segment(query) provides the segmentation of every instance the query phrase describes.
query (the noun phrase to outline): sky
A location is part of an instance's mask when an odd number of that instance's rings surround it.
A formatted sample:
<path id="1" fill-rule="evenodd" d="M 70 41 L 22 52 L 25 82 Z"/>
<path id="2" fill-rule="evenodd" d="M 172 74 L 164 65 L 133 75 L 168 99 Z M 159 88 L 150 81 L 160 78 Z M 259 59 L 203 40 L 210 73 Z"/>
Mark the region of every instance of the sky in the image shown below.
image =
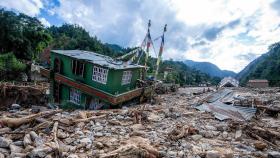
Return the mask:
<path id="1" fill-rule="evenodd" d="M 60 26 L 64 23 L 78 24 L 83 27 L 93 36 L 97 36 L 102 42 L 106 43 L 117 44 L 123 47 L 135 47 L 140 45 L 143 40 L 147 30 L 147 25 L 149 18 L 152 22 L 151 31 L 152 38 L 155 39 L 161 35 L 165 24 L 167 24 L 167 31 L 165 37 L 165 49 L 163 55 L 163 59 L 184 60 L 207 61 L 215 64 L 222 69 L 238 72 L 244 68 L 247 64 L 262 54 L 267 52 L 268 46 L 276 42 L 280 41 L 280 0 L 0 0 L 0 6 L 6 9 L 24 13 L 30 16 L 37 17 L 47 27 L 54 25 Z M 158 51 L 159 41 L 154 41 L 155 45 L 155 51 Z M 154 57 L 156 53 L 152 51 L 151 53 Z"/>

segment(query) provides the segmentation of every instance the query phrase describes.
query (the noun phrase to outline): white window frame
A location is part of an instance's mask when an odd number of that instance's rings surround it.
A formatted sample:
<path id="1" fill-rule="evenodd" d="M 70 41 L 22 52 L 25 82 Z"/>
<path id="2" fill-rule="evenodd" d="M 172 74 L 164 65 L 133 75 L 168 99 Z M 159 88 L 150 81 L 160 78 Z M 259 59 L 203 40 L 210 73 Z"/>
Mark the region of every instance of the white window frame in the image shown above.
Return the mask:
<path id="1" fill-rule="evenodd" d="M 132 71 L 128 70 L 129 71 L 123 71 L 122 80 L 122 85 L 126 85 L 131 83 L 132 75 Z"/>
<path id="2" fill-rule="evenodd" d="M 96 66 L 93 67 L 92 80 L 100 83 L 105 84 L 107 83 L 108 69 Z"/>
<path id="3" fill-rule="evenodd" d="M 79 104 L 80 104 L 81 100 L 81 92 L 79 90 L 72 88 L 70 88 L 69 100 L 74 103 Z"/>
<path id="4" fill-rule="evenodd" d="M 89 106 L 89 110 L 98 110 L 102 108 L 102 107 L 106 104 L 99 99 L 97 98 L 92 98 Z"/>

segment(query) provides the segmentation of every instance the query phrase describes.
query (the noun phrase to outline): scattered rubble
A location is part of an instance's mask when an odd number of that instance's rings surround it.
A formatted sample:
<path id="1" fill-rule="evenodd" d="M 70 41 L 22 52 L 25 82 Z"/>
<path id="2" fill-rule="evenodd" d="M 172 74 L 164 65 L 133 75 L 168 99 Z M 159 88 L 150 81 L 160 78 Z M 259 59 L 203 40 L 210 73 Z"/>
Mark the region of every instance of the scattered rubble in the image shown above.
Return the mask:
<path id="1" fill-rule="evenodd" d="M 7 110 L 8 106 L 9 107 L 11 112 L 15 112 L 24 106 L 25 107 L 30 107 L 33 105 L 41 106 L 45 106 L 47 103 L 47 95 L 46 95 L 49 85 L 48 83 L 39 83 L 35 84 L 29 83 L 16 83 L 4 82 L 0 82 L 0 110 Z"/>
<path id="2" fill-rule="evenodd" d="M 39 110 L 34 110 L 26 108 L 19 103 L 16 105 L 11 105 L 10 109 L 16 109 L 13 112 L 7 111 L 0 111 L 0 158 L 5 157 L 45 157 L 49 158 L 56 157 L 76 158 L 97 157 L 105 158 L 126 157 L 142 157 L 146 158 L 167 157 L 194 157 L 218 158 L 222 157 L 226 158 L 241 157 L 267 157 L 272 158 L 279 157 L 280 145 L 280 120 L 266 111 L 271 105 L 278 105 L 280 98 L 280 92 L 278 88 L 264 89 L 256 89 L 236 88 L 230 89 L 228 95 L 224 97 L 220 97 L 221 91 L 216 92 L 212 89 L 206 91 L 201 88 L 181 88 L 175 93 L 171 93 L 157 96 L 158 101 L 154 104 L 147 103 L 131 107 L 124 107 L 121 109 L 112 109 L 96 111 L 84 111 L 80 110 L 70 111 L 55 109 L 51 110 L 41 106 L 35 107 Z M 241 116 L 235 115 L 222 120 L 216 117 L 216 113 L 201 111 L 195 108 L 206 103 L 216 103 L 217 101 L 232 107 L 237 106 L 247 108 L 255 108 L 257 112 L 248 119 L 234 119 Z M 218 112 L 224 115 L 227 111 L 223 110 Z"/>

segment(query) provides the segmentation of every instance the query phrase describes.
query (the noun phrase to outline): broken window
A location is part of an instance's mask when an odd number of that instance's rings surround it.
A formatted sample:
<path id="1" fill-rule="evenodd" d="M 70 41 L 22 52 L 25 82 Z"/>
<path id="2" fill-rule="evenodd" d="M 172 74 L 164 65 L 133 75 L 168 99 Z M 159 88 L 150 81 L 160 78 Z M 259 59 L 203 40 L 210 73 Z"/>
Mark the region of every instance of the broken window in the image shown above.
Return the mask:
<path id="1" fill-rule="evenodd" d="M 103 84 L 106 84 L 107 81 L 108 69 L 103 68 L 95 66 L 94 65 L 93 71 L 92 80 Z"/>
<path id="2" fill-rule="evenodd" d="M 72 60 L 72 73 L 76 75 L 83 76 L 84 72 L 84 63 L 80 61 L 76 60 Z"/>
<path id="3" fill-rule="evenodd" d="M 98 110 L 102 108 L 102 107 L 106 104 L 99 99 L 97 98 L 92 98 L 89 105 L 88 109 L 91 110 Z"/>
<path id="4" fill-rule="evenodd" d="M 81 100 L 81 92 L 78 90 L 71 88 L 70 91 L 69 99 L 71 102 L 79 104 Z"/>
<path id="5" fill-rule="evenodd" d="M 122 81 L 122 85 L 125 85 L 130 83 L 131 81 L 132 75 L 132 71 L 123 71 Z"/>
<path id="6" fill-rule="evenodd" d="M 54 72 L 56 73 L 60 73 L 61 69 L 60 60 L 57 58 L 55 58 L 54 63 Z"/>
<path id="7" fill-rule="evenodd" d="M 60 90 L 61 86 L 60 83 L 56 82 L 55 81 L 53 87 L 54 85 L 54 93 L 53 91 L 54 101 L 57 103 L 61 102 L 60 101 Z"/>

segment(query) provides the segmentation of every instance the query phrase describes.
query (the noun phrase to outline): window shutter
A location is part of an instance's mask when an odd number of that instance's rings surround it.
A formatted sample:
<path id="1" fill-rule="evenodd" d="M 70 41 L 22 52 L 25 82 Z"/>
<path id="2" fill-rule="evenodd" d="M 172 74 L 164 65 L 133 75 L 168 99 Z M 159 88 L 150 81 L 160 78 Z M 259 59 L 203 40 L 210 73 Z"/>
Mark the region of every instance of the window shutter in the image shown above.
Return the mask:
<path id="1" fill-rule="evenodd" d="M 71 64 L 72 72 L 73 73 L 75 73 L 75 63 L 74 65 L 75 61 L 73 59 Z"/>
<path id="2" fill-rule="evenodd" d="M 82 69 L 81 76 L 84 77 L 84 69 L 85 65 L 86 64 L 82 63 Z"/>

